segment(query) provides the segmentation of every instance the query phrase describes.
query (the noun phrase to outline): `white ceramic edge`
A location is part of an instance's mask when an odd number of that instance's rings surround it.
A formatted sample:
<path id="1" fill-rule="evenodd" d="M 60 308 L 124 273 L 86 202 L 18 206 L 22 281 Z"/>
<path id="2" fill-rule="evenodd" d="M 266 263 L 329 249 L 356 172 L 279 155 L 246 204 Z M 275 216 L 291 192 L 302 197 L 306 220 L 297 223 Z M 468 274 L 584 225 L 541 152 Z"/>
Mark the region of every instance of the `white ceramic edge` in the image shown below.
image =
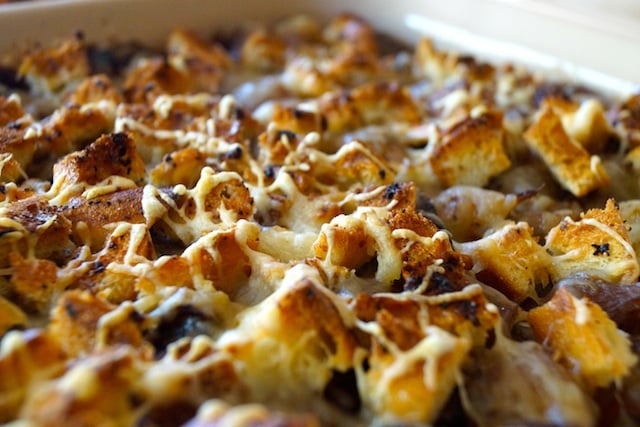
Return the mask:
<path id="1" fill-rule="evenodd" d="M 498 0 L 395 0 L 391 2 L 384 0 L 296 0 L 84 0 L 50 0 L 46 2 L 8 4 L 0 7 L 0 52 L 21 51 L 24 47 L 71 35 L 80 29 L 89 40 L 99 42 L 133 40 L 154 45 L 162 45 L 169 30 L 179 25 L 205 33 L 232 28 L 246 21 L 268 22 L 291 13 L 306 12 L 326 18 L 344 11 L 357 13 L 367 19 L 378 29 L 413 43 L 420 37 L 426 35 L 464 52 L 499 61 L 514 60 L 535 68 L 561 70 L 570 79 L 622 96 L 637 90 L 640 82 L 640 37 L 636 40 L 636 34 L 622 31 L 602 31 L 579 19 L 572 19 L 570 14 L 551 13 L 547 10 L 531 8 L 532 1 Z"/>
<path id="2" fill-rule="evenodd" d="M 522 0 L 448 0 L 444 2 L 436 0 L 422 0 L 420 10 L 414 14 L 455 27 L 490 40 L 507 41 L 512 45 L 525 47 L 532 52 L 544 53 L 545 56 L 558 58 L 574 65 L 576 69 L 580 67 L 640 85 L 640 32 L 635 27 L 631 28 L 629 23 L 633 19 L 624 20 L 625 26 L 610 18 L 606 21 L 603 17 L 599 26 L 594 26 L 592 16 L 583 14 L 572 14 L 567 10 L 558 6 L 561 2 Z M 498 53 L 505 45 L 497 43 L 493 51 Z M 423 28 L 425 33 L 429 32 L 428 26 Z"/>
<path id="3" fill-rule="evenodd" d="M 438 40 L 443 40 L 442 44 L 456 48 L 463 46 L 465 50 L 480 59 L 495 63 L 502 63 L 511 62 L 544 72 L 548 76 L 553 79 L 577 82 L 589 87 L 594 87 L 610 95 L 621 96 L 638 91 L 638 84 L 626 79 L 613 76 L 589 67 L 577 65 L 576 63 L 511 42 L 484 37 L 460 28 L 415 14 L 411 14 L 406 17 L 407 26 L 428 37 Z"/>

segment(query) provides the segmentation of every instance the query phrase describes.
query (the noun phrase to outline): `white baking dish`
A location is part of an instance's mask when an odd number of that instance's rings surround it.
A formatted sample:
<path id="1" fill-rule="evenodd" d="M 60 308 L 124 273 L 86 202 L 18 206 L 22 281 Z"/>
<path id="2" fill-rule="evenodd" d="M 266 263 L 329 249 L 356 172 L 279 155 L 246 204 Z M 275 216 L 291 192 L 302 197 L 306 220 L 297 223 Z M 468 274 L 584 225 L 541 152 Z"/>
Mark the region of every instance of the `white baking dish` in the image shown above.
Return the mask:
<path id="1" fill-rule="evenodd" d="M 5 5 L 0 8 L 0 51 L 15 51 L 32 44 L 70 35 L 76 30 L 82 30 L 89 40 L 98 42 L 134 40 L 149 44 L 160 45 L 171 28 L 185 26 L 201 32 L 211 32 L 216 29 L 228 29 L 247 21 L 269 21 L 287 14 L 305 12 L 327 17 L 343 11 L 356 12 L 370 21 L 376 28 L 412 43 L 424 34 L 459 50 L 496 61 L 509 60 L 552 71 L 560 71 L 567 77 L 612 93 L 624 95 L 637 90 L 640 79 L 640 13 L 633 7 L 633 0 L 586 1 L 514 0 L 424 0 L 418 2 L 410 0 L 326 0 L 272 0 L 268 2 L 260 0 L 49 0 Z"/>

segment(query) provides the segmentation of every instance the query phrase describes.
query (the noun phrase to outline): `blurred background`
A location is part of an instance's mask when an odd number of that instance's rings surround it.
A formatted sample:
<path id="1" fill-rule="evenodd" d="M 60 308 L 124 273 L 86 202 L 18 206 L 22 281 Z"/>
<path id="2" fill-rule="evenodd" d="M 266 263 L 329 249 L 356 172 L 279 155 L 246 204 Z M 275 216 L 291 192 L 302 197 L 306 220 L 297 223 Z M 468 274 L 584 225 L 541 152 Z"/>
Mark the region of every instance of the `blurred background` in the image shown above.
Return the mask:
<path id="1" fill-rule="evenodd" d="M 214 27 L 230 27 L 242 21 L 269 21 L 287 14 L 302 12 L 323 16 L 331 16 L 344 11 L 355 12 L 372 22 L 376 28 L 412 43 L 420 36 L 429 36 L 439 41 L 457 39 L 453 47 L 472 54 L 493 54 L 496 60 L 507 59 L 567 71 L 569 75 L 580 74 L 579 81 L 598 82 L 598 86 L 620 87 L 620 80 L 631 85 L 623 87 L 623 93 L 640 86 L 640 0 L 414 0 L 393 0 L 393 7 L 389 7 L 389 0 L 269 0 L 245 0 L 233 2 L 222 0 L 0 0 L 0 52 L 15 51 L 19 48 L 70 34 L 76 29 L 81 29 L 89 40 L 101 41 L 134 39 L 160 45 L 169 30 L 180 25 L 205 32 Z M 145 19 L 131 19 L 137 16 Z"/>

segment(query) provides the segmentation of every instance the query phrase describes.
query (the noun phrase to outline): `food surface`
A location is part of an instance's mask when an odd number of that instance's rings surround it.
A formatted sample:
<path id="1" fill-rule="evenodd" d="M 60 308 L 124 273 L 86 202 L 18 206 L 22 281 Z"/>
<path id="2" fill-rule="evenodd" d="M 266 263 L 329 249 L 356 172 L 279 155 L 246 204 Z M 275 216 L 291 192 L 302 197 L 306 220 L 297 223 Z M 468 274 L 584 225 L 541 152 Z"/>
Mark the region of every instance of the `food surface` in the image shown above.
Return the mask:
<path id="1" fill-rule="evenodd" d="M 357 16 L 345 14 L 325 22 L 301 15 L 212 37 L 176 28 L 161 52 L 130 45 L 103 47 L 87 44 L 81 35 L 25 53 L 21 61 L 0 71 L 0 423 L 35 426 L 355 426 L 360 425 L 513 426 L 623 426 L 640 424 L 640 262 L 640 95 L 615 100 L 578 85 L 556 81 L 513 65 L 491 65 L 438 47 L 427 38 L 411 48 L 382 35 Z"/>

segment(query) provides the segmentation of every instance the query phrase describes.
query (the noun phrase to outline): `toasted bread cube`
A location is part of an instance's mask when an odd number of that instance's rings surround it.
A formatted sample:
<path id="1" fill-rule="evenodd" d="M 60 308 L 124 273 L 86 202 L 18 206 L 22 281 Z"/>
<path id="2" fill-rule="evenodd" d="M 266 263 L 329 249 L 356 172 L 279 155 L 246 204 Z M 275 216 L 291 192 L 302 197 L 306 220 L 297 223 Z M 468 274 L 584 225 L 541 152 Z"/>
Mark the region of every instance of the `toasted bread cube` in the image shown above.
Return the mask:
<path id="1" fill-rule="evenodd" d="M 276 35 L 270 34 L 263 30 L 255 30 L 247 37 L 242 46 L 240 56 L 243 65 L 253 70 L 264 72 L 272 72 L 281 70 L 285 63 L 286 44 L 281 38 Z"/>
<path id="2" fill-rule="evenodd" d="M 140 360 L 136 357 L 135 350 L 129 347 L 121 347 L 111 351 L 105 351 L 83 358 L 74 360 L 63 375 L 50 381 L 39 384 L 29 393 L 21 410 L 21 417 L 27 424 L 54 427 L 74 425 L 102 425 L 120 426 L 136 424 L 136 411 L 132 409 L 132 397 L 138 401 L 144 401 L 143 393 L 135 389 L 134 383 L 139 380 L 143 366 Z"/>
<path id="3" fill-rule="evenodd" d="M 82 105 L 74 104 L 69 104 L 57 109 L 43 125 L 41 131 L 37 128 L 29 129 L 25 137 L 33 138 L 46 150 L 60 156 L 80 149 L 90 142 L 113 129 L 114 124 L 116 107 L 115 103 L 106 100 L 99 102 Z"/>
<path id="4" fill-rule="evenodd" d="M 184 58 L 197 58 L 207 62 L 213 66 L 224 68 L 229 68 L 232 64 L 232 60 L 222 46 L 218 44 L 209 43 L 202 39 L 195 33 L 189 30 L 182 28 L 177 28 L 171 32 L 167 41 L 167 51 L 170 56 L 175 55 Z"/>
<path id="5" fill-rule="evenodd" d="M 57 47 L 50 49 L 37 50 L 24 58 L 18 70 L 19 74 L 24 77 L 36 93 L 49 94 L 60 90 L 68 84 L 82 79 L 89 75 L 90 67 L 85 47 L 82 41 L 77 39 L 70 39 Z"/>
<path id="6" fill-rule="evenodd" d="M 185 93 L 190 89 L 190 82 L 188 76 L 181 70 L 169 63 L 163 58 L 157 57 L 140 60 L 127 74 L 123 86 L 123 95 L 128 102 L 145 104 L 144 103 L 151 105 L 159 95 Z"/>
<path id="7" fill-rule="evenodd" d="M 582 219 L 578 221 L 566 218 L 549 232 L 546 238 L 545 248 L 552 256 L 552 279 L 556 282 L 578 272 L 585 272 L 613 283 L 628 284 L 635 283 L 640 273 L 640 267 L 634 250 L 629 240 L 628 231 L 613 200 L 608 200 L 605 210 L 593 209 L 582 215 Z"/>
<path id="8" fill-rule="evenodd" d="M 173 186 L 178 184 L 182 184 L 189 188 L 194 187 L 200 176 L 200 172 L 207 164 L 207 160 L 205 154 L 193 147 L 186 147 L 165 156 L 160 164 L 156 165 L 149 173 L 151 183 L 160 187 Z"/>
<path id="9" fill-rule="evenodd" d="M 499 325 L 500 317 L 497 307 L 489 303 L 481 286 L 476 284 L 471 284 L 458 291 L 453 291 L 420 299 L 397 298 L 383 294 L 371 295 L 361 293 L 354 300 L 354 310 L 359 319 L 366 322 L 375 321 L 381 329 L 373 334 L 379 336 L 382 332 L 395 343 L 399 350 L 407 351 L 425 337 L 425 323 L 443 330 L 457 337 L 467 338 L 472 346 L 484 346 L 487 340 L 487 332 Z M 428 313 L 428 320 L 423 316 Z"/>
<path id="10" fill-rule="evenodd" d="M 47 334 L 37 329 L 29 329 L 23 332 L 19 331 L 11 331 L 4 335 L 0 343 L 0 423 L 12 421 L 17 416 L 24 401 L 33 389 L 34 384 L 57 376 L 64 372 L 67 357 L 56 340 Z"/>
<path id="11" fill-rule="evenodd" d="M 352 221 L 348 224 L 340 224 L 339 220 L 334 220 L 330 226 L 323 227 L 323 231 L 319 235 L 313 246 L 315 256 L 321 259 L 326 259 L 333 265 L 343 266 L 350 269 L 356 269 L 362 266 L 367 262 L 373 259 L 376 254 L 375 240 L 368 234 L 364 224 L 360 221 Z"/>
<path id="12" fill-rule="evenodd" d="M 12 95 L 7 97 L 3 96 L 0 96 L 0 126 L 4 127 L 10 124 L 16 125 L 18 122 L 30 124 L 33 120 L 32 117 L 26 114 L 22 105 L 20 97 L 17 95 Z"/>
<path id="13" fill-rule="evenodd" d="M 126 133 L 113 133 L 107 135 L 103 135 L 83 150 L 69 154 L 56 163 L 53 168 L 53 187 L 57 190 L 62 190 L 65 186 L 82 183 L 94 185 L 114 175 L 125 177 L 140 184 L 145 178 L 145 166 L 143 161 L 136 149 L 135 141 Z"/>
<path id="14" fill-rule="evenodd" d="M 190 91 L 198 92 L 203 91 L 217 93 L 225 70 L 231 66 L 232 61 L 223 47 L 217 44 L 210 44 L 199 38 L 195 33 L 182 29 L 176 29 L 170 35 L 167 43 L 168 61 L 171 66 L 183 73 L 188 78 Z"/>
<path id="15" fill-rule="evenodd" d="M 245 245 L 258 246 L 253 237 L 244 242 L 240 240 L 235 227 L 230 229 L 215 231 L 199 240 L 200 244 L 191 246 L 184 254 L 189 260 L 191 274 L 211 282 L 216 289 L 234 297 L 240 292 L 252 274 L 252 264 Z"/>
<path id="16" fill-rule="evenodd" d="M 129 307 L 128 315 L 121 315 L 114 321 L 100 323 L 101 318 L 115 309 L 120 309 L 89 293 L 77 290 L 64 292 L 52 312 L 48 331 L 50 335 L 58 340 L 65 353 L 76 357 L 90 353 L 96 349 L 111 345 L 127 344 L 139 350 L 141 354 L 149 350 L 148 345 L 144 344 L 139 325 L 140 318 L 136 314 L 132 306 Z"/>
<path id="17" fill-rule="evenodd" d="M 420 122 L 420 112 L 418 106 L 406 88 L 395 83 L 367 83 L 347 91 L 339 91 L 328 94 L 319 99 L 319 111 L 327 118 L 327 130 L 334 132 L 342 132 L 352 130 L 364 126 L 392 122 L 402 122 L 416 124 Z"/>
<path id="18" fill-rule="evenodd" d="M 389 425 L 409 423 L 433 422 L 446 402 L 454 388 L 458 374 L 464 361 L 466 360 L 470 345 L 469 340 L 455 336 L 435 327 L 427 327 L 426 336 L 410 349 L 396 354 L 380 348 L 368 359 L 370 368 L 366 373 L 361 374 L 363 378 L 358 382 L 364 405 L 379 416 L 391 423 Z"/>
<path id="19" fill-rule="evenodd" d="M 101 101 L 109 101 L 116 105 L 124 101 L 120 92 L 112 83 L 109 77 L 103 73 L 86 78 L 69 96 L 69 102 L 80 105 L 90 103 L 97 103 Z"/>
<path id="20" fill-rule="evenodd" d="M 25 259 L 19 254 L 15 252 L 9 254 L 9 259 L 11 264 L 12 274 L 10 281 L 10 288 L 16 295 L 16 297 L 22 305 L 32 311 L 38 312 L 43 314 L 49 310 L 53 295 L 58 291 L 57 286 L 57 275 L 58 269 L 55 263 L 46 259 Z"/>
<path id="21" fill-rule="evenodd" d="M 288 60 L 282 78 L 282 82 L 287 90 L 301 97 L 318 97 L 325 93 L 339 89 L 339 85 L 323 72 L 317 62 L 313 58 L 303 55 L 295 55 L 292 59 Z"/>
<path id="22" fill-rule="evenodd" d="M 0 175 L 0 180 L 3 182 L 14 182 L 19 181 L 27 177 L 26 173 L 18 161 L 14 157 L 11 153 L 0 153 L 0 166 L 1 170 Z"/>
<path id="23" fill-rule="evenodd" d="M 375 258 L 378 264 L 376 271 L 376 280 L 389 286 L 396 280 L 400 278 L 402 269 L 402 259 L 400 250 L 394 248 L 394 244 L 391 227 L 384 219 L 377 216 L 374 211 L 362 210 L 350 215 L 340 215 L 335 217 L 328 223 L 323 225 L 320 233 L 313 247 L 316 256 L 333 266 L 344 267 L 351 269 L 357 269 Z"/>
<path id="24" fill-rule="evenodd" d="M 20 126 L 17 130 L 9 127 L 0 127 L 0 178 L 4 181 L 17 181 L 21 178 L 26 177 L 25 170 L 31 163 L 37 147 L 34 139 L 27 138 L 28 134 L 27 128 Z"/>
<path id="25" fill-rule="evenodd" d="M 484 346 L 488 331 L 498 325 L 499 315 L 496 307 L 488 303 L 480 286 L 472 285 L 459 292 L 418 300 L 382 295 L 359 294 L 353 304 L 353 309 L 360 321 L 359 328 L 371 337 L 367 370 L 356 368 L 359 392 L 365 406 L 374 413 L 391 423 L 428 423 L 433 421 L 455 387 L 456 378 L 472 346 Z"/>
<path id="26" fill-rule="evenodd" d="M 82 270 L 75 275 L 74 282 L 76 288 L 91 290 L 92 293 L 110 303 L 117 304 L 136 298 L 138 276 L 128 268 L 134 262 L 143 263 L 155 258 L 155 249 L 145 224 L 130 224 L 123 222 L 114 224 L 110 227 L 111 233 L 109 237 L 104 243 L 104 248 L 96 255 L 96 259 L 91 264 L 91 268 Z"/>
<path id="27" fill-rule="evenodd" d="M 322 158 L 318 156 L 318 160 L 313 163 L 314 173 L 321 182 L 333 183 L 339 187 L 346 187 L 354 185 L 387 185 L 393 182 L 395 174 L 393 169 L 389 164 L 382 156 L 378 155 L 363 144 L 358 141 L 354 141 L 344 145 L 333 155 Z M 337 175 L 336 171 L 341 171 Z"/>
<path id="28" fill-rule="evenodd" d="M 343 372 L 352 367 L 357 346 L 356 332 L 343 316 L 348 310 L 344 301 L 320 284 L 319 273 L 311 267 L 299 264 L 287 271 L 280 287 L 260 303 L 241 313 L 238 327 L 223 335 L 218 342 L 221 349 L 234 355 L 238 366 L 244 374 L 243 378 L 251 388 L 253 398 L 290 397 L 292 392 L 301 397 L 321 392 L 327 384 L 334 369 Z"/>
<path id="29" fill-rule="evenodd" d="M 610 179 L 602 165 L 600 158 L 596 156 L 592 156 L 577 142 L 567 134 L 560 118 L 548 104 L 543 104 L 537 119 L 527 130 L 524 135 L 525 140 L 530 149 L 539 155 L 559 183 L 577 197 L 583 196 L 596 189 L 609 185 Z"/>
<path id="30" fill-rule="evenodd" d="M 294 134 L 306 134 L 312 132 L 323 132 L 327 126 L 326 118 L 316 112 L 293 108 L 286 108 L 281 105 L 276 103 L 274 107 L 274 113 L 271 121 L 276 130 L 279 132 L 278 137 L 286 130 Z"/>
<path id="31" fill-rule="evenodd" d="M 563 127 L 569 137 L 580 143 L 587 150 L 592 153 L 601 151 L 605 146 L 613 132 L 605 116 L 605 112 L 601 103 L 594 99 L 587 99 L 580 103 L 556 97 L 550 97 L 544 100 L 544 104 L 550 106 L 561 119 Z"/>
<path id="32" fill-rule="evenodd" d="M 448 76 L 450 76 L 456 69 L 458 61 L 458 56 L 452 53 L 437 50 L 430 39 L 424 38 L 417 45 L 415 51 L 414 61 L 417 74 L 425 77 L 429 79 L 437 85 L 442 85 Z"/>
<path id="33" fill-rule="evenodd" d="M 633 354 L 630 342 L 625 333 L 617 329 L 616 325 L 599 306 L 586 298 L 582 299 L 575 298 L 564 288 L 560 288 L 548 303 L 529 312 L 528 319 L 537 341 L 549 346 L 558 360 L 581 380 L 588 388 L 605 387 L 628 374 L 630 369 L 637 361 L 637 357 Z"/>
<path id="34" fill-rule="evenodd" d="M 103 248 L 104 244 L 111 232 L 106 226 L 123 221 L 133 224 L 140 224 L 146 222 L 142 209 L 143 190 L 139 188 L 134 188 L 102 195 L 89 199 L 79 196 L 70 198 L 67 203 L 60 208 L 61 212 L 72 224 L 72 235 L 75 241 L 89 246 L 93 253 Z"/>
<path id="35" fill-rule="evenodd" d="M 323 30 L 322 37 L 325 42 L 331 45 L 344 46 L 349 49 L 354 49 L 361 52 L 366 52 L 377 53 L 376 36 L 375 31 L 369 23 L 356 15 L 348 13 L 343 13 L 338 15 L 327 24 Z"/>
<path id="36" fill-rule="evenodd" d="M 551 264 L 551 257 L 537 241 L 533 234 L 531 226 L 523 222 L 516 224 L 510 224 L 479 240 L 461 245 L 461 251 L 470 254 L 474 261 L 474 267 L 477 273 L 486 283 L 499 290 L 513 301 L 520 302 L 529 297 L 536 299 L 536 285 L 548 286 Z"/>
<path id="37" fill-rule="evenodd" d="M 51 206 L 43 196 L 36 195 L 12 202 L 0 215 L 3 223 L 0 227 L 0 266 L 7 267 L 11 253 L 19 253 L 26 257 L 30 255 L 38 259 L 47 260 L 61 264 L 67 261 L 75 246 L 69 239 L 72 224 L 67 218 L 61 215 L 57 207 Z"/>
<path id="38" fill-rule="evenodd" d="M 339 16 L 327 25 L 322 32 L 323 44 L 310 44 L 298 50 L 292 55 L 288 55 L 283 76 L 283 84 L 292 92 L 303 97 L 316 97 L 333 90 L 355 86 L 376 80 L 380 70 L 375 34 L 373 30 L 366 22 L 355 16 L 348 14 L 344 14 Z M 309 34 L 302 37 L 314 36 Z M 313 28 L 307 28 L 313 32 Z"/>
<path id="39" fill-rule="evenodd" d="M 446 188 L 455 185 L 466 185 L 483 186 L 487 184 L 490 178 L 502 172 L 510 167 L 511 163 L 505 152 L 502 139 L 503 135 L 502 116 L 500 112 L 493 111 L 484 113 L 478 117 L 469 117 L 458 123 L 446 131 L 441 140 L 429 145 L 429 160 L 432 170 Z"/>
<path id="40" fill-rule="evenodd" d="M 26 170 L 30 165 L 37 148 L 36 140 L 28 138 L 30 126 L 33 124 L 33 118 L 24 112 L 19 97 L 15 96 L 11 96 L 7 98 L 0 96 L 0 180 L 7 182 L 20 180 L 27 177 Z"/>

